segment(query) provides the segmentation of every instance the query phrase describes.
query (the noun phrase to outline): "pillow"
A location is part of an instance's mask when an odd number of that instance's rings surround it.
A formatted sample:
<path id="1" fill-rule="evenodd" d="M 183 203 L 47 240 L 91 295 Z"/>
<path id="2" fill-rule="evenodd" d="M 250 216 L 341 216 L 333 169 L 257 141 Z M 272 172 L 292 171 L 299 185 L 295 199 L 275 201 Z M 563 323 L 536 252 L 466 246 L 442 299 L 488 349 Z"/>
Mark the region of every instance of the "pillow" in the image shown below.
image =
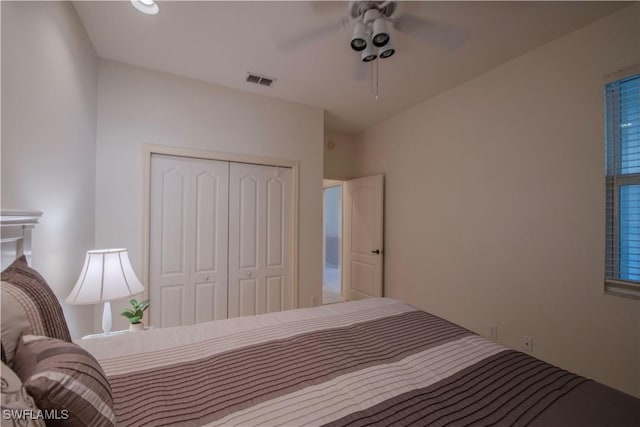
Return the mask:
<path id="1" fill-rule="evenodd" d="M 4 352 L 5 361 L 9 366 L 13 366 L 13 358 L 18 341 L 20 337 L 23 333 L 44 335 L 44 329 L 40 317 L 34 312 L 30 317 L 28 314 L 28 308 L 33 309 L 29 298 L 23 291 L 11 284 L 3 281 L 1 284 L 1 334 L 2 348 Z"/>
<path id="2" fill-rule="evenodd" d="M 39 273 L 28 266 L 25 255 L 17 259 L 1 273 L 2 287 L 2 305 L 1 318 L 2 344 L 4 348 L 9 366 L 12 366 L 12 361 L 18 339 L 21 333 L 47 336 L 71 342 L 71 337 L 59 302 L 54 293 Z"/>
<path id="3" fill-rule="evenodd" d="M 32 397 L 26 391 L 18 376 L 4 363 L 1 364 L 1 395 L 2 417 L 2 425 L 7 425 L 31 427 L 45 427 L 44 421 L 38 417 L 39 411 Z"/>
<path id="4" fill-rule="evenodd" d="M 14 360 L 14 369 L 24 384 L 26 390 L 33 398 L 40 409 L 60 412 L 66 409 L 69 418 L 57 425 L 72 426 L 110 427 L 115 426 L 116 422 L 110 385 L 100 365 L 90 353 L 75 344 L 51 338 L 25 335 L 19 341 Z"/>

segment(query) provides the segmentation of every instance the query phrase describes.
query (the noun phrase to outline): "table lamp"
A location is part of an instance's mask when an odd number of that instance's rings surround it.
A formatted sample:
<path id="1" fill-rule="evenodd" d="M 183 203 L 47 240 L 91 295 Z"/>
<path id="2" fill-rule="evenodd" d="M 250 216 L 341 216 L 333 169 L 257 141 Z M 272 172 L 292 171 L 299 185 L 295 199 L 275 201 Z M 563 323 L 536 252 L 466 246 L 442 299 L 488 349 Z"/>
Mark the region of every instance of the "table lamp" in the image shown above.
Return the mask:
<path id="1" fill-rule="evenodd" d="M 66 300 L 67 303 L 76 305 L 104 303 L 102 326 L 104 332 L 110 332 L 112 327 L 112 319 L 110 301 L 138 294 L 144 290 L 133 269 L 129 260 L 127 249 L 102 249 L 87 251 L 84 265 L 77 282 Z"/>

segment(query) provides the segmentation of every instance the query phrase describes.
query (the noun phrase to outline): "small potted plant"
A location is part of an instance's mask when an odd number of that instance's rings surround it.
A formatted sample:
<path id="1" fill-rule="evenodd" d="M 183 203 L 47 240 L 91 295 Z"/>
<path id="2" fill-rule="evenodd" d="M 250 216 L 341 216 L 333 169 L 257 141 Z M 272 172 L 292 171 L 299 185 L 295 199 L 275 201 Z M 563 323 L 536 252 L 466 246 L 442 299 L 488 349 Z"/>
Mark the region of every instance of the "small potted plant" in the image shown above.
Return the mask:
<path id="1" fill-rule="evenodd" d="M 144 329 L 143 318 L 144 312 L 149 306 L 149 300 L 146 300 L 138 302 L 135 298 L 130 300 L 131 307 L 126 308 L 121 314 L 123 316 L 127 318 L 130 323 L 130 328 L 128 329 L 132 332 L 135 331 L 139 331 Z"/>

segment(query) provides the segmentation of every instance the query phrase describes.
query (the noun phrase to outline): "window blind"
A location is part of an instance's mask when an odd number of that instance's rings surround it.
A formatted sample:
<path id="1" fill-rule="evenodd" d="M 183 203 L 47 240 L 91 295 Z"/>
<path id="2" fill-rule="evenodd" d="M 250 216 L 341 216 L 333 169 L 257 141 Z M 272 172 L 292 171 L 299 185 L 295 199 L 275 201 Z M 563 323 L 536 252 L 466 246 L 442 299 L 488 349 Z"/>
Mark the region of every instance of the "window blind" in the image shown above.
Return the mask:
<path id="1" fill-rule="evenodd" d="M 640 75 L 634 75 L 605 85 L 605 110 L 606 190 L 606 239 L 605 288 L 607 292 L 640 298 Z"/>

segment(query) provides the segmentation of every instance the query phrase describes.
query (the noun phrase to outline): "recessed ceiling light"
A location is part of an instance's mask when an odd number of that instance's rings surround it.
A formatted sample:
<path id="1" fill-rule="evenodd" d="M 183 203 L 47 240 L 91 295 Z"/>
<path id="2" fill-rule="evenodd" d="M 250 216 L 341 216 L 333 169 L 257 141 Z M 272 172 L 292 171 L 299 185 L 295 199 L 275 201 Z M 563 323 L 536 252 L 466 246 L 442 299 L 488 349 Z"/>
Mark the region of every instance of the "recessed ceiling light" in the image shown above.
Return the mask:
<path id="1" fill-rule="evenodd" d="M 159 13 L 159 8 L 157 4 L 152 0 L 131 0 L 132 5 L 138 10 L 146 14 L 153 15 Z"/>

